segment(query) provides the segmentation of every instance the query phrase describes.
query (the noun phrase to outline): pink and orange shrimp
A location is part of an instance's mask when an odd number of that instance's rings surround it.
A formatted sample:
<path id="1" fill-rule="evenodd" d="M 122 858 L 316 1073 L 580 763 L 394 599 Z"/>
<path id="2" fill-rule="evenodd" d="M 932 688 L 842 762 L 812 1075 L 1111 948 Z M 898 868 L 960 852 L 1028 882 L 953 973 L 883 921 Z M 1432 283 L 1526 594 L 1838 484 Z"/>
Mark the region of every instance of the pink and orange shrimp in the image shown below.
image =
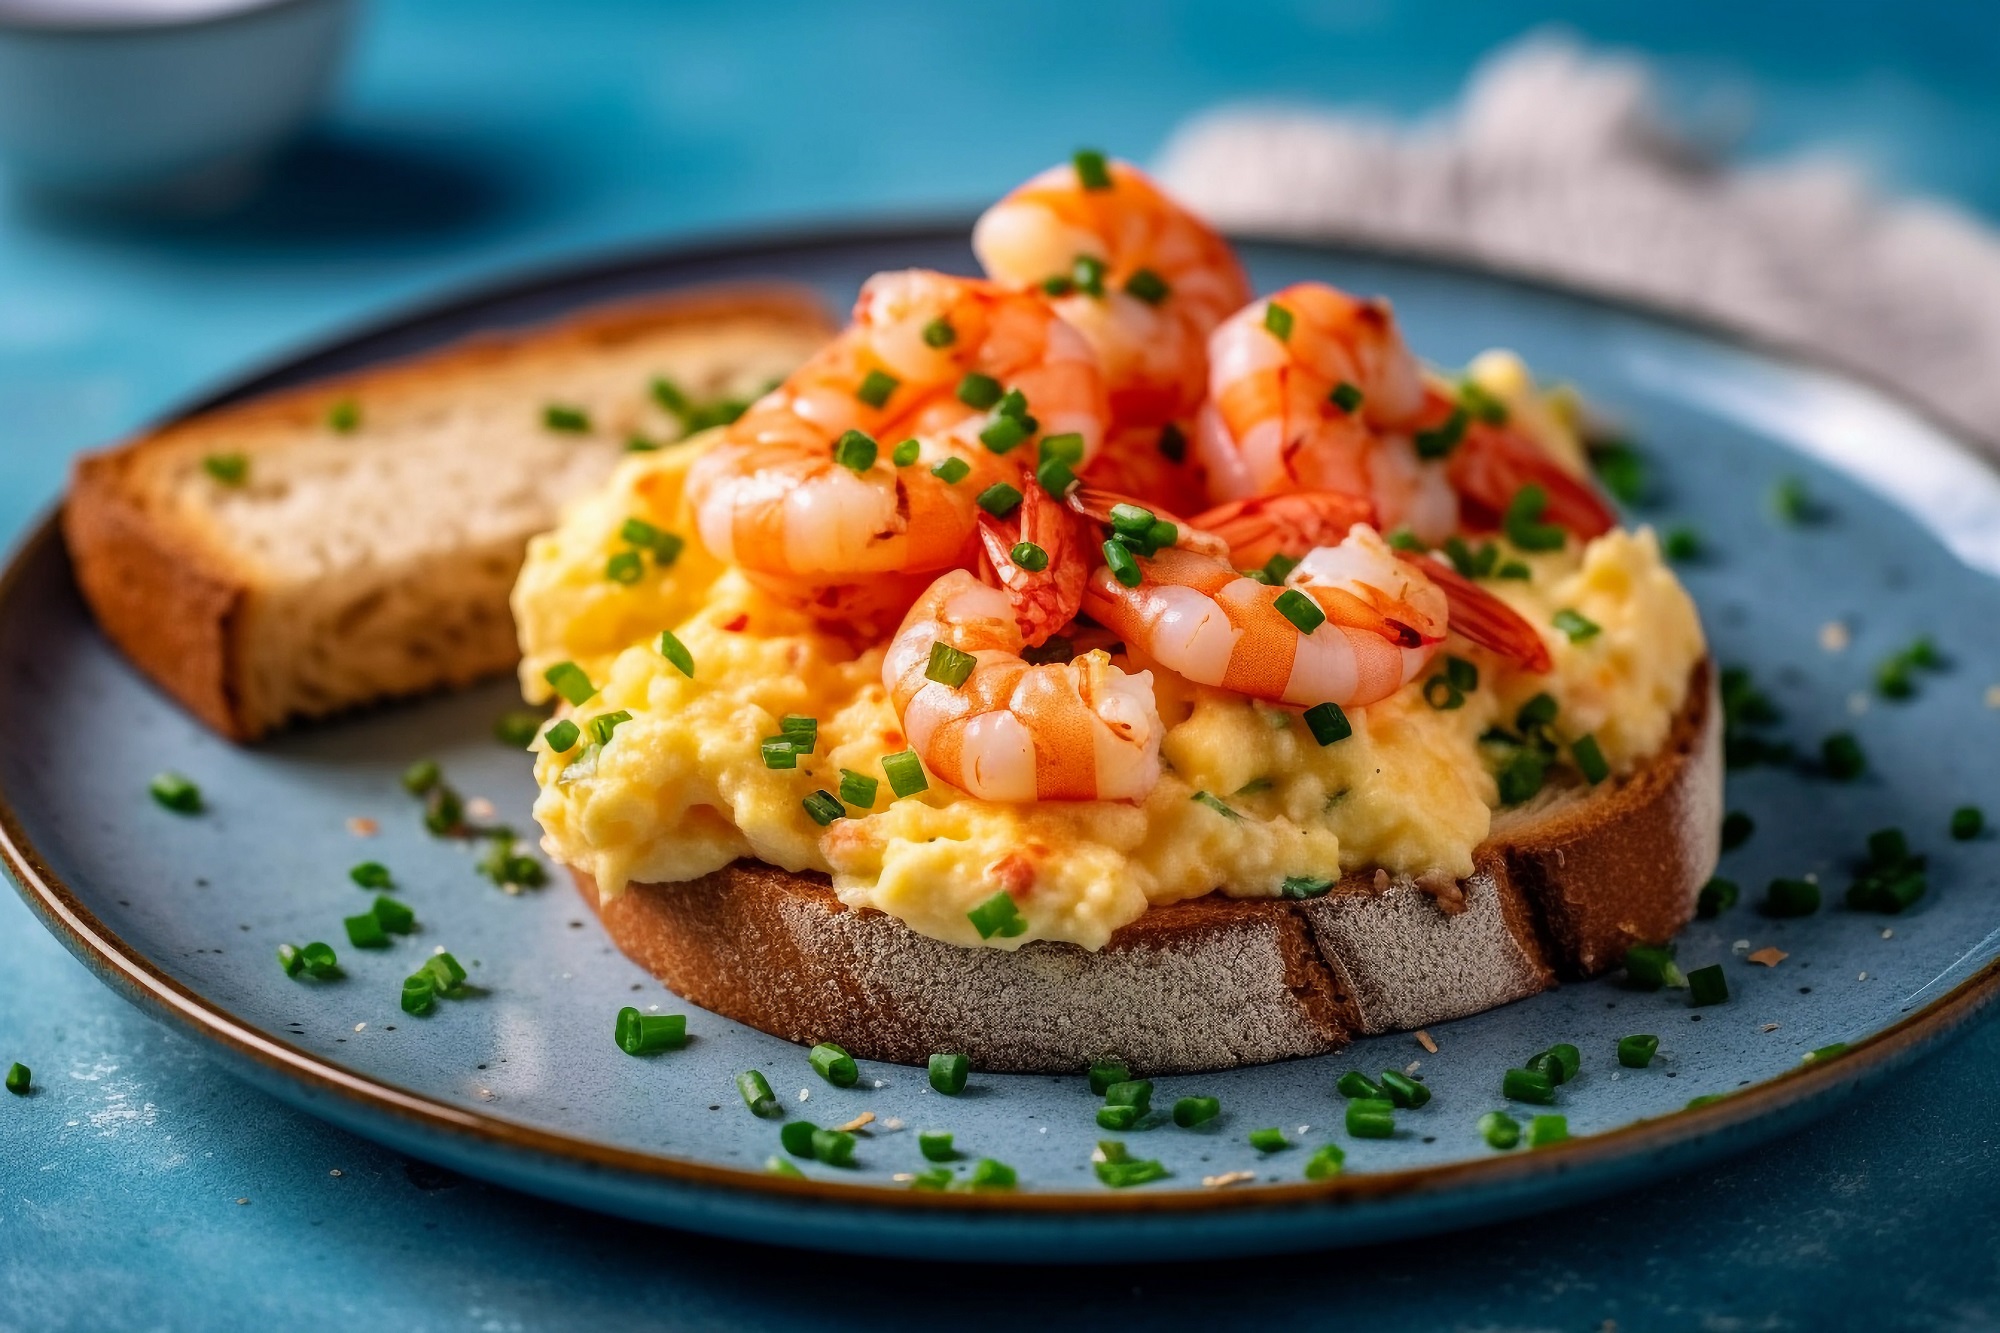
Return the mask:
<path id="1" fill-rule="evenodd" d="M 1095 355 L 1086 342 L 1037 299 L 985 282 L 914 270 L 879 274 L 864 286 L 850 327 L 735 423 L 690 469 L 687 490 L 701 539 L 718 558 L 741 566 L 761 586 L 829 618 L 851 620 L 868 610 L 897 614 L 940 570 L 968 564 L 977 553 L 978 495 L 997 482 L 1016 483 L 1035 451 L 1031 444 L 1002 455 L 982 443 L 994 384 L 1021 393 L 1040 435 L 1081 435 L 1085 461 L 1102 441 L 1108 410 Z M 894 448 L 910 438 L 918 442 L 915 460 L 898 465 Z M 970 374 L 986 377 L 984 393 L 960 393 Z M 850 431 L 867 437 L 859 449 L 841 446 Z"/>
<path id="2" fill-rule="evenodd" d="M 1229 243 L 1134 167 L 1081 152 L 1073 164 L 1050 168 L 1013 191 L 980 217 L 973 232 L 973 246 L 988 275 L 1013 287 L 1046 292 L 1058 313 L 1082 333 L 1099 354 L 1108 386 L 1114 423 L 1153 428 L 1191 415 L 1207 393 L 1207 340 L 1218 323 L 1251 299 L 1248 281 Z"/>
<path id="3" fill-rule="evenodd" d="M 1587 541 L 1615 527 L 1618 516 L 1591 483 L 1569 471 L 1533 438 L 1514 428 L 1467 414 L 1458 417 L 1463 438 L 1447 457 L 1446 473 L 1461 502 L 1461 522 L 1472 530 L 1496 530 L 1514 497 L 1529 484 L 1540 486 L 1546 501 L 1539 520 L 1559 526 Z M 1465 412 L 1442 387 L 1427 386 L 1426 403 L 1412 429 L 1449 429 L 1456 413 Z"/>
<path id="4" fill-rule="evenodd" d="M 1079 514 L 1052 497 L 1031 478 L 1022 482 L 1023 501 L 1006 517 L 982 515 L 980 522 L 981 557 L 978 569 L 983 580 L 1008 594 L 1025 646 L 1039 647 L 1068 625 L 1079 610 L 1092 561 L 1089 526 Z"/>
<path id="5" fill-rule="evenodd" d="M 1198 460 L 1193 455 L 1194 423 L 1169 422 L 1163 426 L 1114 426 L 1101 449 L 1081 473 L 1084 484 L 1132 497 L 1139 502 L 1183 512 L 1201 508 L 1206 502 L 1206 486 Z"/>

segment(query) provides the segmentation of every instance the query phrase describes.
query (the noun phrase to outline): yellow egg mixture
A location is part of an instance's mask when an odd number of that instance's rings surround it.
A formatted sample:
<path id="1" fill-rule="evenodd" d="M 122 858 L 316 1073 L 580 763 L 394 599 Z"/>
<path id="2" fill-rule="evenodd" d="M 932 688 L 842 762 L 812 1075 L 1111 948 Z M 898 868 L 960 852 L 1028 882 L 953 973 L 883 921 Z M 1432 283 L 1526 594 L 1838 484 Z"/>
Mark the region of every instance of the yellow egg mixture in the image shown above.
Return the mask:
<path id="1" fill-rule="evenodd" d="M 569 713 L 579 724 L 616 709 L 632 714 L 603 746 L 581 742 L 559 756 L 537 741 L 538 817 L 550 855 L 591 875 L 607 895 L 630 883 L 692 880 L 746 856 L 789 870 L 826 872 L 843 903 L 886 911 L 919 932 L 960 945 L 1010 948 L 1041 938 L 1096 948 L 1150 905 L 1221 891 L 1237 897 L 1277 897 L 1287 877 L 1323 878 L 1362 868 L 1466 876 L 1500 799 L 1488 729 L 1513 727 L 1522 704 L 1543 691 L 1557 700 L 1556 737 L 1594 736 L 1613 774 L 1628 772 L 1663 745 L 1705 644 L 1695 611 L 1648 530 L 1616 532 L 1551 553 L 1500 552 L 1529 566 L 1532 577 L 1481 582 L 1542 631 L 1555 665 L 1548 676 L 1526 675 L 1458 639 L 1445 650 L 1477 665 L 1480 680 L 1457 708 L 1433 707 L 1419 680 L 1384 702 L 1349 711 L 1353 736 L 1321 747 L 1295 712 L 1187 683 L 1133 652 L 1118 665 L 1153 671 L 1162 720 L 1164 776 L 1144 803 L 993 803 L 973 799 L 933 778 L 927 791 L 899 800 L 882 779 L 873 808 L 818 826 L 800 802 L 817 788 L 837 792 L 842 768 L 883 779 L 881 758 L 907 746 L 881 677 L 883 645 L 857 646 L 772 601 L 702 550 L 682 501 L 682 480 L 702 441 L 628 459 L 608 485 L 533 544 L 512 601 L 525 652 L 521 680 L 530 698 L 549 698 L 545 669 L 573 660 L 600 690 Z M 1537 393 L 1517 359 L 1488 353 L 1471 372 L 1561 459 L 1582 466 L 1563 400 Z M 632 547 L 620 531 L 632 517 L 689 538 L 669 567 L 648 556 L 634 584 L 606 578 L 607 562 Z M 792 713 L 819 719 L 817 750 L 789 771 L 766 768 L 759 746 Z M 966 914 L 1004 888 L 1014 894 L 1026 932 L 983 940 Z M 671 629 L 694 659 L 688 679 L 658 651 L 660 630 Z M 1574 642 L 1551 624 L 1559 609 L 1575 610 L 1600 631 Z"/>

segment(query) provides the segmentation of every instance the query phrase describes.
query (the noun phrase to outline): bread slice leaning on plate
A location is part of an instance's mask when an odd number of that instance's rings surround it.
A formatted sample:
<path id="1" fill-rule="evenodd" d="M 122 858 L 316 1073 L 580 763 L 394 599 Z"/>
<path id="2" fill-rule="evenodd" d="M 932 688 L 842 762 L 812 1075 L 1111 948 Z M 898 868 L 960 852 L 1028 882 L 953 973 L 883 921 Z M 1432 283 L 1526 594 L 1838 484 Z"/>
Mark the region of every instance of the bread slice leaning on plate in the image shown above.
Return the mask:
<path id="1" fill-rule="evenodd" d="M 1210 896 L 1149 909 L 1095 953 L 1065 942 L 1034 942 L 1012 951 L 961 948 L 916 933 L 889 915 L 842 906 L 824 878 L 745 861 L 685 884 L 635 884 L 607 902 L 581 872 L 578 886 L 620 949 L 694 1004 L 796 1042 L 834 1041 L 861 1058 L 920 1064 L 933 1052 L 965 1053 L 976 1068 L 1012 1072 L 1073 1072 L 1099 1056 L 1119 1055 L 1147 1074 L 1209 1070 L 1336 1051 L 1356 1037 L 1441 1023 L 1608 970 L 1633 944 L 1666 942 L 1687 921 L 1720 853 L 1721 731 L 1714 667 L 1699 662 L 1665 746 L 1630 775 L 1595 787 L 1552 788 L 1534 802 L 1498 812 L 1469 879 L 1424 883 L 1384 872 L 1348 874 L 1327 895 L 1302 902 Z"/>
<path id="2" fill-rule="evenodd" d="M 685 426 L 651 388 L 661 376 L 697 403 L 754 396 L 819 348 L 833 328 L 820 301 L 800 288 L 731 288 L 639 301 L 525 332 L 477 337 L 447 350 L 198 415 L 79 461 L 61 521 L 80 585 L 107 636 L 164 690 L 217 731 L 251 741 L 288 721 L 469 682 L 512 669 L 519 652 L 507 601 L 530 537 L 553 526 L 562 504 L 602 483 L 630 442 L 669 443 Z"/>

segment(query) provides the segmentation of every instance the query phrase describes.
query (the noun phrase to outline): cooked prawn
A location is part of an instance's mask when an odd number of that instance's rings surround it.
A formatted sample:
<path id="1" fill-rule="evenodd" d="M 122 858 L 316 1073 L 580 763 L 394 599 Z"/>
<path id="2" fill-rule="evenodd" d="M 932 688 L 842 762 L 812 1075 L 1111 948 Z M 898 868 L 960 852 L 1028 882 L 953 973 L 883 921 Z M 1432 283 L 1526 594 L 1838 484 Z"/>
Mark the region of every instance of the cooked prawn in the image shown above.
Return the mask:
<path id="1" fill-rule="evenodd" d="M 1052 497 L 1031 478 L 1022 482 L 1023 500 L 1014 512 L 1003 518 L 983 514 L 980 521 L 981 577 L 1008 594 L 1025 645 L 1038 648 L 1071 622 L 1079 609 L 1090 567 L 1089 536 L 1082 516 Z M 1039 568 L 1022 564 L 1022 558 L 1038 559 Z M 1021 543 L 1034 547 L 1034 552 L 1023 553 Z"/>
<path id="2" fill-rule="evenodd" d="M 1250 300 L 1251 288 L 1229 244 L 1133 166 L 1079 153 L 1076 164 L 1053 167 L 1025 183 L 985 212 L 974 227 L 973 246 L 988 275 L 1012 286 L 1046 291 L 1056 311 L 1086 337 L 1102 359 L 1114 422 L 1153 427 L 1191 415 L 1207 391 L 1207 341 L 1216 324 Z"/>
<path id="3" fill-rule="evenodd" d="M 1085 611 L 1148 657 L 1189 680 L 1274 702 L 1305 706 L 1329 702 L 1345 707 L 1364 706 L 1389 696 L 1423 671 L 1446 633 L 1448 610 L 1444 593 L 1423 571 L 1400 560 L 1371 528 L 1357 525 L 1340 543 L 1310 550 L 1278 588 L 1249 577 L 1221 558 L 1182 548 L 1166 548 L 1139 562 L 1144 576 L 1138 587 L 1126 588 L 1102 565 L 1093 572 L 1084 598 Z M 1277 607 L 1278 599 L 1293 589 L 1305 595 L 1325 616 L 1324 622 L 1305 632 Z"/>
<path id="4" fill-rule="evenodd" d="M 1103 447 L 1081 473 L 1085 484 L 1130 496 L 1148 505 L 1186 512 L 1202 507 L 1206 502 L 1206 489 L 1198 460 L 1193 455 L 1194 424 L 1191 420 L 1185 423 L 1171 422 L 1163 426 L 1115 426 L 1107 436 Z"/>
<path id="5" fill-rule="evenodd" d="M 978 798 L 997 801 L 1074 800 L 1139 800 L 1149 793 L 1160 775 L 1159 746 L 1163 730 L 1148 672 L 1127 673 L 1113 666 L 1106 652 L 1087 652 L 1072 661 L 1031 665 L 1020 656 L 1025 645 L 1016 607 L 1007 592 L 983 584 L 967 570 L 943 574 L 916 602 L 888 647 L 883 676 L 910 742 L 932 774 Z M 929 675 L 935 645 L 946 645 L 977 659 L 970 672 L 956 685 Z"/>
<path id="6" fill-rule="evenodd" d="M 941 570 L 968 563 L 976 552 L 977 497 L 996 481 L 1016 482 L 1035 451 L 1031 444 L 1000 455 L 979 441 L 990 414 L 958 396 L 967 373 L 976 372 L 1025 397 L 1027 421 L 1043 435 L 1081 435 L 1085 460 L 1101 443 L 1108 409 L 1096 359 L 1088 344 L 1038 300 L 987 282 L 913 270 L 878 274 L 864 286 L 850 327 L 750 410 L 690 469 L 687 490 L 702 540 L 718 558 L 739 565 L 757 581 L 831 615 L 850 614 L 854 599 L 905 589 L 904 602 Z M 873 459 L 834 456 L 838 442 L 851 430 L 877 443 Z M 920 445 L 916 462 L 897 467 L 893 448 L 911 437 Z M 954 458 L 964 474 L 951 481 L 934 469 Z"/>
<path id="7" fill-rule="evenodd" d="M 1461 414 L 1462 438 L 1447 458 L 1446 473 L 1461 502 L 1461 517 L 1467 526 L 1483 531 L 1497 528 L 1514 497 L 1527 485 L 1539 485 L 1546 499 L 1540 520 L 1557 525 L 1586 540 L 1603 534 L 1616 525 L 1616 513 L 1590 483 L 1570 471 L 1528 434 L 1502 423 Z M 1414 426 L 1418 429 L 1443 427 L 1464 410 L 1440 385 L 1428 385 L 1425 405 Z"/>

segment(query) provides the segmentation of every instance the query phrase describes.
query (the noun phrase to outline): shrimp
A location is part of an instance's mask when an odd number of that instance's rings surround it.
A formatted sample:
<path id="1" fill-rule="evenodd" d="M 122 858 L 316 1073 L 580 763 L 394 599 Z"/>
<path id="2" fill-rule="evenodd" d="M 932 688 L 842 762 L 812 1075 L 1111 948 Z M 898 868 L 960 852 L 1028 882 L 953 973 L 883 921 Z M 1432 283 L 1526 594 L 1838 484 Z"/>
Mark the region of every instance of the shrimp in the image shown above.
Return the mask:
<path id="1" fill-rule="evenodd" d="M 1102 449 L 1083 472 L 1084 484 L 1127 495 L 1151 506 L 1183 511 L 1201 507 L 1205 502 L 1206 488 L 1198 461 L 1191 456 L 1192 421 L 1186 423 L 1170 422 L 1162 426 L 1113 426 Z"/>
<path id="2" fill-rule="evenodd" d="M 1572 473 L 1527 433 L 1468 412 L 1439 385 L 1427 387 L 1425 406 L 1418 419 L 1417 428 L 1458 429 L 1463 437 L 1447 458 L 1446 472 L 1452 486 L 1463 502 L 1462 515 L 1469 526 L 1482 530 L 1497 529 L 1513 498 L 1527 485 L 1539 485 L 1546 499 L 1540 520 L 1561 527 L 1586 540 L 1603 534 L 1616 525 L 1616 514 L 1590 483 Z"/>
<path id="3" fill-rule="evenodd" d="M 720 559 L 741 566 L 756 583 L 830 619 L 852 617 L 856 605 L 887 604 L 897 613 L 942 570 L 968 563 L 977 552 L 978 497 L 995 482 L 1017 483 L 1035 450 L 1031 445 L 997 453 L 979 434 L 1011 405 L 972 390 L 970 403 L 959 395 L 972 372 L 1020 394 L 1027 404 L 1014 418 L 1043 436 L 1078 434 L 1084 462 L 1100 446 L 1108 413 L 1101 375 L 1089 345 L 1038 300 L 987 282 L 913 270 L 878 274 L 863 287 L 850 327 L 741 417 L 689 470 L 687 493 L 703 543 Z M 898 467 L 893 449 L 908 438 L 918 441 L 917 461 Z M 839 447 L 850 431 L 867 436 L 858 452 Z"/>
<path id="4" fill-rule="evenodd" d="M 980 799 L 1013 802 L 1063 800 L 1140 800 L 1150 792 L 1160 776 L 1159 748 L 1163 730 L 1148 673 L 1120 671 L 1102 651 L 1086 653 L 1072 661 L 1031 665 L 1021 657 L 1025 644 L 1014 599 L 962 569 L 944 574 L 919 597 L 888 647 L 882 674 L 910 742 L 932 774 Z M 944 645 L 975 658 L 969 673 L 953 684 L 948 669 L 933 678 L 933 648 Z"/>
<path id="5" fill-rule="evenodd" d="M 980 572 L 985 581 L 1009 594 L 1018 627 L 1026 647 L 1040 647 L 1072 620 L 1079 609 L 1090 565 L 1084 554 L 1089 540 L 1081 518 L 1031 479 L 1023 481 L 1023 503 L 1006 518 L 983 515 L 980 522 L 982 553 Z M 1039 569 L 1021 564 L 1021 543 L 1029 543 L 1039 552 Z"/>
<path id="6" fill-rule="evenodd" d="M 1144 577 L 1138 587 L 1126 588 L 1103 566 L 1093 571 L 1084 599 L 1084 611 L 1147 656 L 1189 680 L 1276 703 L 1362 707 L 1388 697 L 1422 672 L 1446 634 L 1448 609 L 1444 592 L 1421 570 L 1400 560 L 1371 528 L 1356 525 L 1339 544 L 1313 548 L 1279 588 L 1244 575 L 1221 558 L 1178 547 L 1165 548 L 1139 562 Z M 1296 589 L 1326 617 L 1306 632 L 1277 607 L 1278 600 Z"/>
<path id="7" fill-rule="evenodd" d="M 1019 187 L 981 215 L 973 231 L 973 246 L 988 275 L 1011 286 L 1047 292 L 1055 310 L 1099 352 L 1108 386 L 1114 422 L 1152 428 L 1193 414 L 1207 390 L 1207 340 L 1218 323 L 1251 299 L 1246 275 L 1228 243 L 1133 166 L 1079 153 L 1075 164 L 1051 168 Z"/>
<path id="8" fill-rule="evenodd" d="M 1366 503 L 1336 492 L 1296 492 L 1227 503 L 1193 517 L 1192 526 L 1228 542 L 1231 561 L 1241 569 L 1263 568 L 1273 556 L 1302 557 L 1315 548 L 1339 543 L 1356 522 L 1368 522 Z M 1445 594 L 1450 630 L 1511 660 L 1528 671 L 1542 674 L 1552 669 L 1547 647 L 1538 632 L 1508 605 L 1442 561 L 1416 552 L 1398 551 L 1399 558 L 1417 565 Z"/>

